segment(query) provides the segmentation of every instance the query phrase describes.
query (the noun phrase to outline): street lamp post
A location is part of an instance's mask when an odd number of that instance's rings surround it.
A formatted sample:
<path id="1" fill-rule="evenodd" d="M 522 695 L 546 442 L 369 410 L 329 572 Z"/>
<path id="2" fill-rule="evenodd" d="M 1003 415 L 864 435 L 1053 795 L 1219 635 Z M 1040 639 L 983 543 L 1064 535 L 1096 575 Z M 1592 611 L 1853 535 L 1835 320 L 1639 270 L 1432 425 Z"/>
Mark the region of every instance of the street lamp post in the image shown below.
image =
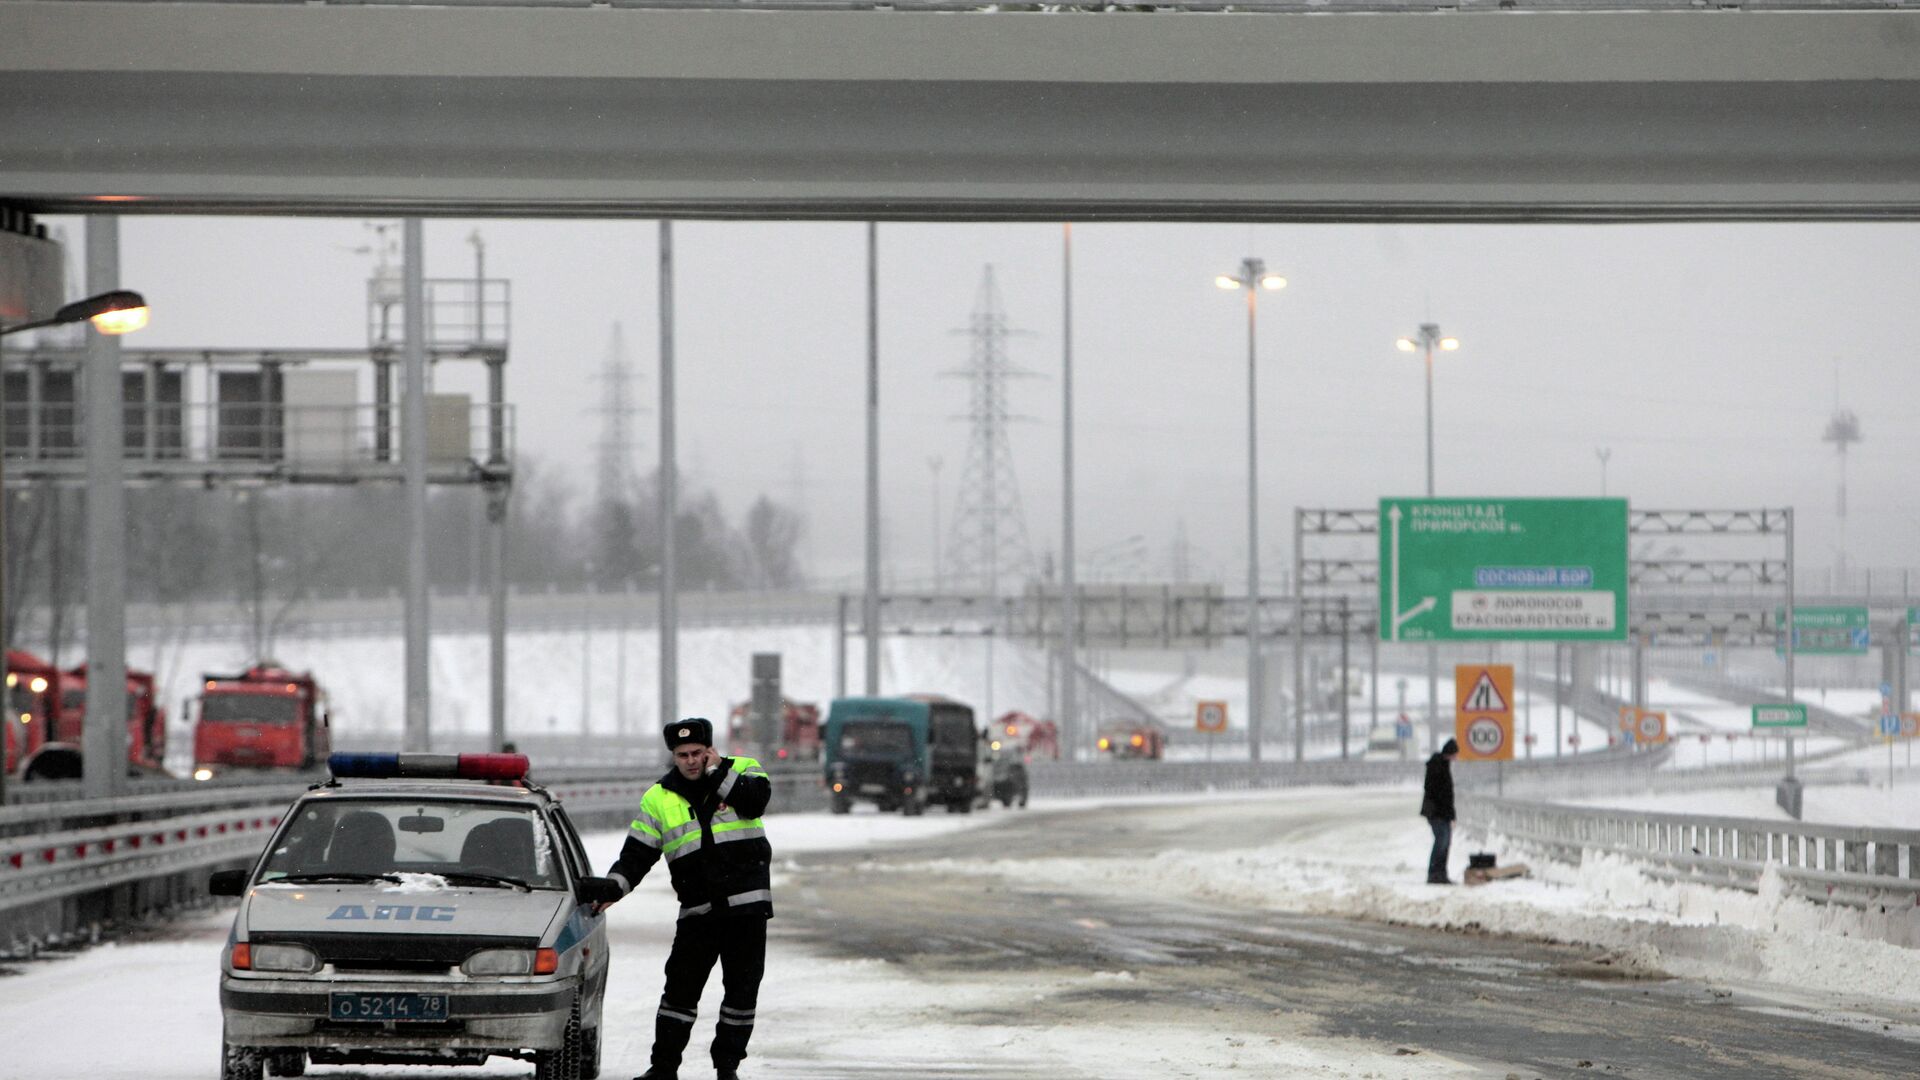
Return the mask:
<path id="1" fill-rule="evenodd" d="M 1245 294 L 1247 315 L 1248 445 L 1248 535 L 1247 640 L 1248 727 L 1250 761 L 1258 763 L 1261 756 L 1263 678 L 1260 665 L 1259 602 L 1257 440 L 1257 297 L 1260 290 L 1276 291 L 1285 287 L 1287 281 L 1282 275 L 1268 273 L 1263 259 L 1250 256 L 1243 259 L 1239 275 L 1217 275 L 1214 283 L 1223 290 L 1239 290 Z"/>
<path id="2" fill-rule="evenodd" d="M 1427 498 L 1432 499 L 1435 493 L 1434 468 L 1433 371 L 1433 356 L 1435 348 L 1450 352 L 1459 349 L 1459 339 L 1443 336 L 1437 323 L 1425 322 L 1420 325 L 1417 338 L 1401 337 L 1395 344 L 1403 352 L 1423 351 L 1425 372 L 1425 493 Z M 1429 642 L 1427 650 L 1429 713 L 1429 743 L 1437 742 L 1438 707 L 1437 686 L 1437 647 Z"/>
<path id="3" fill-rule="evenodd" d="M 0 325 L 0 338 L 23 331 L 35 331 L 41 327 L 62 327 L 71 323 L 92 323 L 94 330 L 112 336 L 131 333 L 146 325 L 146 298 L 122 287 L 62 306 L 50 317 L 16 325 Z M 4 550 L 6 533 L 6 380 L 0 376 L 0 550 Z M 11 647 L 6 630 L 6 606 L 10 599 L 6 593 L 6 559 L 0 556 L 0 658 Z M 6 763 L 0 760 L 0 799 L 6 794 Z M 110 776 L 105 762 L 91 776 Z M 0 716 L 0 723 L 11 723 L 12 713 Z M 116 370 L 112 392 L 120 392 Z M 0 362 L 0 374 L 7 366 Z"/>

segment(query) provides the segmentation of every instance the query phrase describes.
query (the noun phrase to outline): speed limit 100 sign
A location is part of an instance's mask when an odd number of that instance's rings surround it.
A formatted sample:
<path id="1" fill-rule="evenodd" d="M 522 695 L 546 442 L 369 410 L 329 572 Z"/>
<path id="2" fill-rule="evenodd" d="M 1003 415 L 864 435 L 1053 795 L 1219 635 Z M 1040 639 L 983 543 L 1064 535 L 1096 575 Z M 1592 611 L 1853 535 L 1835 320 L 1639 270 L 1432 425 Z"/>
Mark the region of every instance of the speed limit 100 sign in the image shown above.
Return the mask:
<path id="1" fill-rule="evenodd" d="M 1513 756 L 1511 718 L 1487 715 L 1461 719 L 1458 737 L 1461 747 L 1461 759 L 1466 760 L 1511 760 Z"/>

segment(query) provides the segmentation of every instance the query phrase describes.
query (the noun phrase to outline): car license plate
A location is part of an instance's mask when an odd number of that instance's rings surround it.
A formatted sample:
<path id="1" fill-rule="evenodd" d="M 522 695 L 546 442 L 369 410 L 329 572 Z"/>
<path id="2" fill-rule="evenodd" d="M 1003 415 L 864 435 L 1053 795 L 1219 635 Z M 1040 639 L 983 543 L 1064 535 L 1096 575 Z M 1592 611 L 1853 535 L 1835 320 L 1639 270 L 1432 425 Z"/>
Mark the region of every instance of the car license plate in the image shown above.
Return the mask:
<path id="1" fill-rule="evenodd" d="M 337 1021 L 445 1021 L 448 1017 L 448 999 L 447 995 L 407 994 L 331 993 L 330 998 L 330 1017 Z"/>
<path id="2" fill-rule="evenodd" d="M 886 789 L 885 785 L 876 783 L 867 783 L 861 785 L 860 790 L 865 793 L 883 793 Z"/>

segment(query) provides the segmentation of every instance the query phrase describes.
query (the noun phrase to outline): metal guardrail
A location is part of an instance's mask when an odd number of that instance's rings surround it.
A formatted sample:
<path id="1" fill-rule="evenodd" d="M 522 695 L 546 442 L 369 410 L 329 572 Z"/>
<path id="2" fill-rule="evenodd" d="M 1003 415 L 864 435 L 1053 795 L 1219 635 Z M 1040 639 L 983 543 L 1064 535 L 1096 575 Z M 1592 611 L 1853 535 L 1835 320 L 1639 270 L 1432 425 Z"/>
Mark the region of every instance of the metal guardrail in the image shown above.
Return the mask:
<path id="1" fill-rule="evenodd" d="M 1462 823 L 1484 834 L 1493 834 L 1539 849 L 1550 857 L 1577 861 L 1590 851 L 1619 855 L 1647 865 L 1648 871 L 1660 878 L 1758 891 L 1763 875 L 1771 868 L 1794 894 L 1814 900 L 1862 906 L 1892 902 L 1904 906 L 1920 905 L 1920 831 L 1817 825 L 1738 818 L 1582 807 L 1474 796 L 1462 801 Z"/>
<path id="2" fill-rule="evenodd" d="M 61 899 L 68 896 L 253 857 L 279 823 L 285 801 L 274 806 L 250 805 L 45 834 L 0 838 L 0 910 Z"/>
<path id="3" fill-rule="evenodd" d="M 269 784 L 195 785 L 179 791 L 135 795 L 107 800 L 72 800 L 0 808 L 0 875 L 0 912 L 155 878 L 195 873 L 252 859 L 267 841 L 289 804 L 312 785 L 281 779 Z M 617 825 L 627 819 L 659 772 L 654 768 L 610 769 L 554 770 L 533 778 L 560 800 L 574 820 L 584 826 Z M 775 790 L 774 812 L 825 808 L 817 767 L 771 769 Z"/>

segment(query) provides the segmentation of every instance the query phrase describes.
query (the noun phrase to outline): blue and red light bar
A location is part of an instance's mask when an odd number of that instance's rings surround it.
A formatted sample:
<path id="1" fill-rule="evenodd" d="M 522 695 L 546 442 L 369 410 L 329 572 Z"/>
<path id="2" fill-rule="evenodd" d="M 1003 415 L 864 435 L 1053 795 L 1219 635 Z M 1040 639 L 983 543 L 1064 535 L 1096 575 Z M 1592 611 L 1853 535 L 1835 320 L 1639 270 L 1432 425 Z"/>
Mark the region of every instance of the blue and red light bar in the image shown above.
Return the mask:
<path id="1" fill-rule="evenodd" d="M 329 772 L 336 778 L 377 779 L 415 779 L 525 780 L 529 767 L 527 755 L 515 753 L 453 754 L 407 753 L 339 753 L 330 754 L 328 761 Z"/>

